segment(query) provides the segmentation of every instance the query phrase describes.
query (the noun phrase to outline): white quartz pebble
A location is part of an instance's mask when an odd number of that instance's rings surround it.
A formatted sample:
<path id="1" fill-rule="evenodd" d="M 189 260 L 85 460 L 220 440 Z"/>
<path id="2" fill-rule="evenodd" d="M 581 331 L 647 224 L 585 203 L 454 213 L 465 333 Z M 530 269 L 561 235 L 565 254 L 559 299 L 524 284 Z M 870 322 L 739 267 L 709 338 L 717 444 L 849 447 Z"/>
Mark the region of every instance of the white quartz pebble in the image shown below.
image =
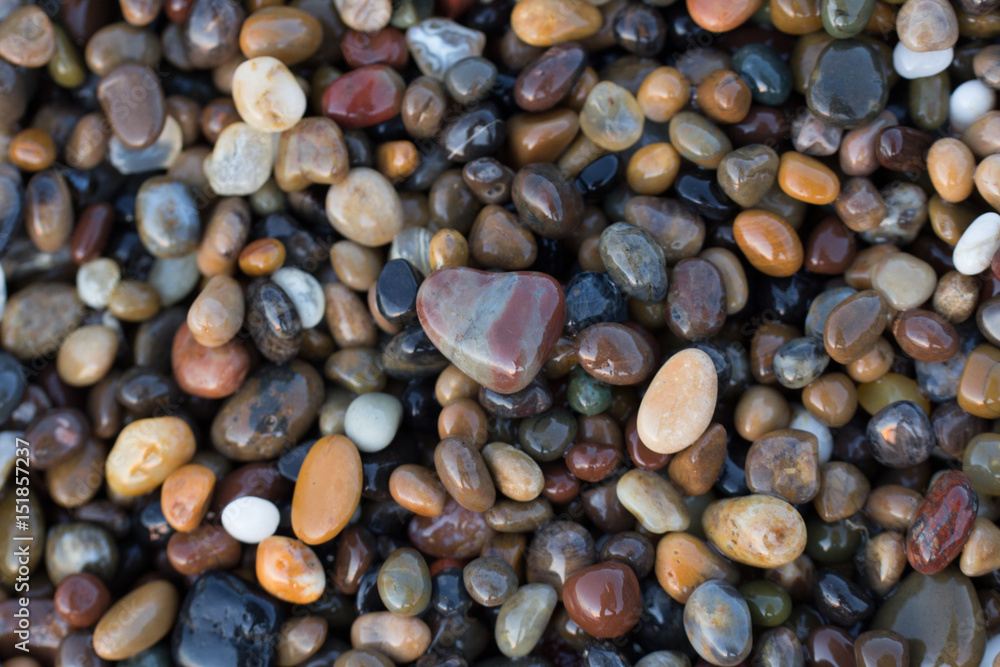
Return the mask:
<path id="1" fill-rule="evenodd" d="M 191 293 L 197 284 L 201 276 L 197 264 L 197 252 L 193 252 L 177 258 L 157 258 L 153 263 L 147 279 L 148 284 L 158 293 L 163 309 L 178 303 Z"/>
<path id="2" fill-rule="evenodd" d="M 274 161 L 275 144 L 270 133 L 260 131 L 243 122 L 236 122 L 226 127 L 217 139 L 212 152 L 203 162 L 203 170 L 213 191 L 220 196 L 240 196 L 251 195 L 263 186 L 270 177 Z"/>
<path id="3" fill-rule="evenodd" d="M 275 57 L 261 56 L 244 61 L 235 70 L 232 79 L 232 92 L 234 103 L 241 118 L 250 126 L 263 132 L 282 132 L 291 128 L 303 118 L 306 108 L 306 98 L 304 92 L 287 66 Z"/>
<path id="4" fill-rule="evenodd" d="M 107 307 L 111 293 L 121 280 L 120 268 L 116 262 L 108 258 L 98 258 L 83 264 L 77 271 L 76 284 L 79 298 L 88 306 L 96 310 L 102 309 Z"/>
<path id="5" fill-rule="evenodd" d="M 989 212 L 981 215 L 972 222 L 959 239 L 953 250 L 953 260 L 956 270 L 966 275 L 977 275 L 989 267 L 993 256 L 1000 247 L 1000 214 Z"/>
<path id="6" fill-rule="evenodd" d="M 430 18 L 408 28 L 406 32 L 406 43 L 420 71 L 425 75 L 439 80 L 443 79 L 445 72 L 454 64 L 469 57 L 482 55 L 486 40 L 484 33 L 470 29 L 446 18 Z"/>
<path id="7" fill-rule="evenodd" d="M 221 522 L 227 533 L 240 542 L 248 544 L 256 544 L 276 533 L 280 520 L 280 514 L 278 508 L 270 501 L 259 497 L 251 496 L 244 496 L 231 501 L 223 510 L 221 516 Z"/>
<path id="8" fill-rule="evenodd" d="M 347 437 L 355 444 L 360 451 L 369 453 L 380 451 L 389 445 L 395 436 L 402 418 L 402 405 L 398 399 L 388 394 L 378 392 L 363 394 L 354 399 L 347 408 L 344 425 Z"/>
<path id="9" fill-rule="evenodd" d="M 135 174 L 168 169 L 177 158 L 182 149 L 183 137 L 180 125 L 172 116 L 168 116 L 160 135 L 153 144 L 145 148 L 137 150 L 127 148 L 115 135 L 110 139 L 108 156 L 111 163 L 121 174 Z"/>
<path id="10" fill-rule="evenodd" d="M 934 75 L 946 70 L 953 60 L 953 49 L 951 48 L 936 51 L 922 52 L 915 52 L 909 49 L 900 42 L 896 46 L 893 52 L 893 65 L 895 69 L 903 78 L 910 79 L 922 78 Z"/>
<path id="11" fill-rule="evenodd" d="M 818 444 L 818 459 L 820 464 L 828 463 L 832 456 L 834 444 L 833 437 L 829 428 L 813 415 L 801 404 L 793 404 L 791 407 L 792 417 L 787 428 L 809 432 L 817 438 Z"/>
<path id="12" fill-rule="evenodd" d="M 976 120 L 992 109 L 996 102 L 996 92 L 977 79 L 972 79 L 957 86 L 951 94 L 949 108 L 951 129 L 953 133 L 960 134 Z"/>
<path id="13" fill-rule="evenodd" d="M 323 317 L 325 308 L 325 299 L 322 288 L 317 279 L 310 274 L 297 268 L 291 267 L 283 267 L 272 274 L 271 278 L 288 296 L 295 306 L 304 329 L 311 328 L 319 324 Z"/>

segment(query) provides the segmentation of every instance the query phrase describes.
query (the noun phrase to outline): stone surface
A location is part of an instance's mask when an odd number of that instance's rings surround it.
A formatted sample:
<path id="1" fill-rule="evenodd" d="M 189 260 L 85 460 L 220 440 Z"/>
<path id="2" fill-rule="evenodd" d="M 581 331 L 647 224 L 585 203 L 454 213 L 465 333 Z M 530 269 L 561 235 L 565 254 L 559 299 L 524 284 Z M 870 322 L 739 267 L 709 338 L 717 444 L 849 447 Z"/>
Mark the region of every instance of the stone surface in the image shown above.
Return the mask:
<path id="1" fill-rule="evenodd" d="M 328 541 L 340 533 L 354 514 L 361 500 L 362 473 L 360 456 L 354 444 L 344 436 L 332 435 L 320 439 L 310 450 L 303 463 L 295 487 L 292 503 L 291 521 L 294 532 L 303 542 L 310 545 L 321 544 Z"/>
<path id="2" fill-rule="evenodd" d="M 804 551 L 806 544 L 806 527 L 801 515 L 790 505 L 781 499 L 760 495 L 751 495 L 743 497 L 716 501 L 708 506 L 702 516 L 702 526 L 706 536 L 726 556 L 738 562 L 757 567 L 776 567 L 793 561 Z"/>
<path id="3" fill-rule="evenodd" d="M 638 418 L 638 433 L 643 443 L 654 451 L 662 453 L 676 452 L 692 444 L 707 428 L 714 412 L 718 389 L 718 382 L 714 364 L 708 354 L 696 349 L 688 349 L 677 353 L 664 364 L 654 377 L 639 407 Z"/>

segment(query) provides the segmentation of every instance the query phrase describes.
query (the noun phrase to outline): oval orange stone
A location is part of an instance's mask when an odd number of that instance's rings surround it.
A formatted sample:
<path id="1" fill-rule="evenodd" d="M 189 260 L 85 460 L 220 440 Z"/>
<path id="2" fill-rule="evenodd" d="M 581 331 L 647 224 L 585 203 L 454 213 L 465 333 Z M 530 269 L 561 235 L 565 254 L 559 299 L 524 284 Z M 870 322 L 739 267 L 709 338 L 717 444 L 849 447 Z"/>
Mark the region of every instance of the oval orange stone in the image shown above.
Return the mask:
<path id="1" fill-rule="evenodd" d="M 786 277 L 794 274 L 802 267 L 804 255 L 802 243 L 796 231 L 783 218 L 765 210 L 752 209 L 741 212 L 735 219 L 733 229 L 735 240 L 740 249 L 752 265 L 764 274 L 777 277 Z"/>
<path id="2" fill-rule="evenodd" d="M 700 26 L 706 30 L 717 33 L 726 32 L 732 30 L 746 22 L 762 5 L 762 0 L 687 0 L 687 9 L 692 19 Z"/>
<path id="3" fill-rule="evenodd" d="M 358 450 L 352 441 L 342 435 L 330 435 L 322 438 L 315 443 L 304 460 L 294 489 L 291 514 L 292 527 L 295 535 L 305 543 L 311 545 L 324 543 L 336 536 L 345 527 L 360 503 L 362 484 L 362 466 Z"/>
<path id="4" fill-rule="evenodd" d="M 785 193 L 796 200 L 818 205 L 828 204 L 836 200 L 840 192 L 840 181 L 832 170 L 815 158 L 793 151 L 789 151 L 781 155 L 778 176 L 778 184 Z"/>

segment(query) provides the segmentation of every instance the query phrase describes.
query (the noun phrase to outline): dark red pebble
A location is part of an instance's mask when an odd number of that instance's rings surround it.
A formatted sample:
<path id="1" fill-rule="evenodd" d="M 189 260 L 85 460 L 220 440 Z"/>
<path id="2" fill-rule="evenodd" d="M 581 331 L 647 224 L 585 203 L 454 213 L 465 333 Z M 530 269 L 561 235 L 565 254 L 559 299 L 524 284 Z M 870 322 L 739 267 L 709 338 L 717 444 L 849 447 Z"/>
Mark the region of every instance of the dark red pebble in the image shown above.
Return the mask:
<path id="1" fill-rule="evenodd" d="M 971 535 L 979 506 L 978 496 L 966 474 L 958 471 L 949 471 L 939 477 L 915 511 L 914 518 L 907 532 L 906 549 L 908 561 L 916 571 L 929 575 L 942 571 L 959 555 Z"/>

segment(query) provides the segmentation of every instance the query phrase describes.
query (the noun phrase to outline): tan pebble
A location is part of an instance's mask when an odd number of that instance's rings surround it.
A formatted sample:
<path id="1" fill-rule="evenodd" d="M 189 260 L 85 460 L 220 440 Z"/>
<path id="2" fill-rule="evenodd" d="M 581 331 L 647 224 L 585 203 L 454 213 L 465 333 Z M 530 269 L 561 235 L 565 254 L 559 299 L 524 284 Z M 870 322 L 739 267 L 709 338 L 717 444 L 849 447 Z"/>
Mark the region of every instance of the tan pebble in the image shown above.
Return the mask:
<path id="1" fill-rule="evenodd" d="M 80 328 L 70 334 L 60 347 L 57 359 L 57 370 L 60 379 L 68 385 L 76 387 L 86 387 L 97 383 L 107 374 L 114 362 L 118 349 L 119 341 L 118 332 L 109 327 L 101 325 L 89 325 Z"/>
<path id="2" fill-rule="evenodd" d="M 287 620 L 282 624 L 275 649 L 275 660 L 278 667 L 294 667 L 302 663 L 317 652 L 324 642 L 328 631 L 328 622 L 320 616 L 311 615 L 309 616 L 296 616 Z"/>
<path id="3" fill-rule="evenodd" d="M 94 652 L 105 660 L 124 660 L 152 647 L 169 633 L 177 616 L 180 599 L 173 585 L 163 580 L 156 580 L 143 585 L 124 596 L 105 613 L 94 630 L 93 643 Z"/>
<path id="4" fill-rule="evenodd" d="M 187 323 L 192 335 L 198 343 L 207 347 L 218 347 L 232 340 L 243 326 L 245 305 L 244 294 L 238 282 L 228 275 L 216 275 L 209 279 L 205 287 L 191 305 L 187 317 Z"/>
<path id="5" fill-rule="evenodd" d="M 520 449 L 502 442 L 494 442 L 485 446 L 481 452 L 498 490 L 510 499 L 518 501 L 529 501 L 538 497 L 544 486 L 544 476 L 537 462 Z"/>
<path id="6" fill-rule="evenodd" d="M 637 468 L 630 470 L 618 480 L 616 490 L 618 499 L 625 508 L 636 517 L 645 529 L 655 534 L 661 534 L 672 531 L 682 531 L 687 529 L 690 523 L 690 514 L 680 493 L 672 483 L 656 472 Z"/>
<path id="7" fill-rule="evenodd" d="M 697 440 L 709 425 L 714 414 L 718 390 L 717 374 L 711 358 L 701 350 L 687 349 L 673 355 L 660 369 L 654 377 L 640 404 L 637 416 L 637 428 L 640 439 L 649 448 L 658 453 L 673 453 L 685 448 Z"/>
<path id="8" fill-rule="evenodd" d="M 780 392 L 770 386 L 756 385 L 746 390 L 740 397 L 736 405 L 734 416 L 734 424 L 737 431 L 744 439 L 751 441 L 758 439 L 766 433 L 786 427 L 791 417 L 788 402 Z"/>
<path id="9" fill-rule="evenodd" d="M 806 528 L 804 520 L 794 507 L 785 501 L 771 496 L 751 495 L 743 497 L 726 499 L 713 502 L 705 510 L 702 516 L 702 526 L 706 536 L 724 555 L 738 562 L 755 567 L 768 568 L 781 566 L 793 561 L 803 553 L 806 543 Z"/>
<path id="10" fill-rule="evenodd" d="M 492 507 L 496 499 L 496 490 L 485 461 L 476 446 L 468 438 L 456 437 L 447 437 L 438 444 L 434 452 L 434 463 L 439 478 L 452 497 L 463 507 L 474 512 L 482 512 Z"/>
<path id="11" fill-rule="evenodd" d="M 662 588 L 677 602 L 684 604 L 695 589 L 704 582 L 715 579 L 723 580 L 735 585 L 740 582 L 739 572 L 735 566 L 711 548 L 707 543 L 696 537 L 682 532 L 675 532 L 664 536 L 657 545 L 655 563 L 655 575 Z"/>
<path id="12" fill-rule="evenodd" d="M 420 516 L 435 517 L 442 513 L 449 499 L 448 493 L 439 480 L 435 472 L 422 466 L 414 464 L 403 464 L 394 469 L 389 480 L 389 490 L 392 497 L 398 504 Z"/>
<path id="13" fill-rule="evenodd" d="M 157 417 L 137 420 L 127 425 L 118 436 L 106 462 L 106 477 L 109 488 L 115 493 L 127 497 L 142 495 L 158 487 L 175 470 L 190 460 L 195 451 L 195 438 L 191 429 L 185 421 L 176 417 Z"/>
<path id="14" fill-rule="evenodd" d="M 396 663 L 411 663 L 424 654 L 431 642 L 431 633 L 426 623 L 419 618 L 394 614 L 390 612 L 371 612 L 358 617 L 352 624 L 350 634 L 352 646 L 357 649 L 373 649 L 383 653 Z"/>
<path id="15" fill-rule="evenodd" d="M 199 525 L 207 512 L 216 481 L 216 474 L 206 466 L 198 464 L 188 464 L 177 469 L 166 478 L 161 489 L 161 509 L 165 518 L 174 530 L 181 532 L 189 532 Z"/>

